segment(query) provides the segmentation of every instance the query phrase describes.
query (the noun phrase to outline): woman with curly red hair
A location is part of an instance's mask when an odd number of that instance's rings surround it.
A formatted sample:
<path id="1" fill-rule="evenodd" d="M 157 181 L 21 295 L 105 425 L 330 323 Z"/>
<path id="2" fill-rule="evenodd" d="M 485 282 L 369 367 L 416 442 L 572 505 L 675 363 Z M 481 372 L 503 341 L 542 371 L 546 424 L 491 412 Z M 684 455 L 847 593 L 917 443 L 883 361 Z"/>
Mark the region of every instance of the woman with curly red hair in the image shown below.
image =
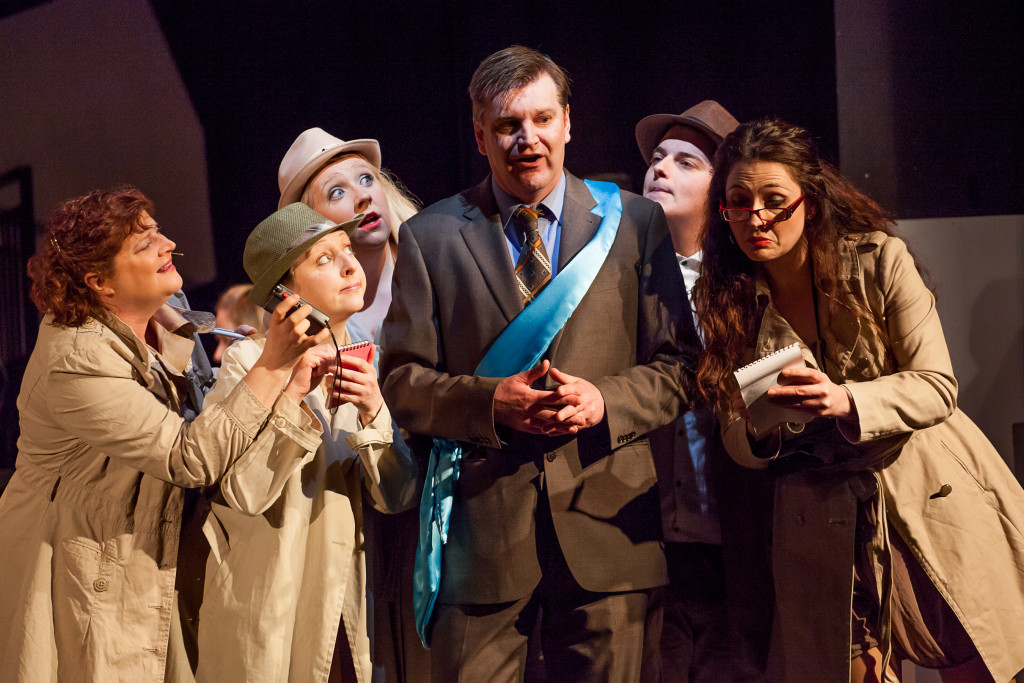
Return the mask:
<path id="1" fill-rule="evenodd" d="M 193 340 L 174 333 L 180 322 L 165 301 L 183 284 L 171 259 L 175 244 L 159 231 L 150 200 L 134 188 L 124 187 L 68 200 L 50 221 L 37 254 L 30 259 L 31 296 L 44 316 L 18 399 L 21 433 L 16 470 L 0 502 L 0 571 L 5 583 L 0 598 L 0 680 L 51 679 L 162 681 L 167 673 L 188 667 L 178 656 L 180 631 L 174 597 L 183 488 L 213 484 L 236 460 L 264 458 L 270 450 L 290 449 L 298 459 L 319 445 L 320 423 L 301 405 L 304 396 L 327 369 L 322 352 L 312 346 L 322 338 L 306 336 L 308 307 L 288 314 L 296 299 L 285 300 L 274 312 L 261 358 L 225 401 L 204 411 L 191 424 L 182 417 Z"/>
<path id="2" fill-rule="evenodd" d="M 818 156 L 808 132 L 781 120 L 743 124 L 725 139 L 716 154 L 704 248 L 703 274 L 694 291 L 706 343 L 697 373 L 705 390 L 719 395 L 723 440 L 729 455 L 741 465 L 765 471 L 764 485 L 774 488 L 774 506 L 738 522 L 752 527 L 771 519 L 762 548 L 771 548 L 762 565 L 748 568 L 748 577 L 770 576 L 775 598 L 774 623 L 762 625 L 771 632 L 770 680 L 891 681 L 898 669 L 892 657 L 941 670 L 944 680 L 1009 680 L 1024 663 L 1024 494 L 998 453 L 956 405 L 957 387 L 932 294 L 926 287 L 904 242 L 894 235 L 887 214 Z M 733 370 L 795 343 L 804 362 L 781 371 L 780 384 L 768 390 L 769 402 L 802 413 L 801 419 L 755 435 L 732 377 Z"/>

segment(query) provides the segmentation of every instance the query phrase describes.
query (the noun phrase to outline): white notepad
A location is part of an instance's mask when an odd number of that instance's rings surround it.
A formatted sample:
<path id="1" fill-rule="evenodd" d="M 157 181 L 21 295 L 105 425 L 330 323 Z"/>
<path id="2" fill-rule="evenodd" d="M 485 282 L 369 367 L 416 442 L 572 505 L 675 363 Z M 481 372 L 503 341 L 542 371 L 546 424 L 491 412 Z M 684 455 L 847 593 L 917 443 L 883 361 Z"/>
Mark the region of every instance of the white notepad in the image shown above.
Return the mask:
<path id="1" fill-rule="evenodd" d="M 779 385 L 778 375 L 783 369 L 793 366 L 802 366 L 803 362 L 799 345 L 795 343 L 772 353 L 738 369 L 734 374 L 741 390 L 741 394 L 748 413 L 749 421 L 755 436 L 759 438 L 777 426 L 786 423 L 806 423 L 812 418 L 807 413 L 772 402 L 766 394 L 768 389 Z"/>

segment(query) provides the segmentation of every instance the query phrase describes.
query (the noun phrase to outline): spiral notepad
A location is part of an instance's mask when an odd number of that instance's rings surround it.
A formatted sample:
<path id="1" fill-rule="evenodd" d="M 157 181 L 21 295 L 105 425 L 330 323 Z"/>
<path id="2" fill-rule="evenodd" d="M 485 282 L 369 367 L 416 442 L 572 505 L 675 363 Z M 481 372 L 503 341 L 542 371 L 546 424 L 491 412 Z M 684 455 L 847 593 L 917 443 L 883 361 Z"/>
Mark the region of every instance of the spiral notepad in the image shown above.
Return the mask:
<path id="1" fill-rule="evenodd" d="M 778 425 L 785 423 L 804 423 L 810 420 L 810 416 L 801 411 L 773 403 L 766 394 L 767 390 L 779 384 L 778 375 L 784 368 L 803 364 L 799 345 L 795 343 L 772 353 L 738 369 L 734 374 L 739 385 L 744 403 L 747 409 L 749 421 L 756 437 L 760 437 Z"/>

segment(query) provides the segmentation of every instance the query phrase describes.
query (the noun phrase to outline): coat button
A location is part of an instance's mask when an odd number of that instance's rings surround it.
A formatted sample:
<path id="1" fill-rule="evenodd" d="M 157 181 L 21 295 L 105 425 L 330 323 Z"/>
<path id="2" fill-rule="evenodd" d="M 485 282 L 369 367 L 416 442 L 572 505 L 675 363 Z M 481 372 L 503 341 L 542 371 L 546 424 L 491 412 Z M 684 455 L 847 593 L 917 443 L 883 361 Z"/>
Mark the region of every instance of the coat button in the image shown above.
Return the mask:
<path id="1" fill-rule="evenodd" d="M 943 484 L 940 488 L 938 494 L 941 497 L 945 497 L 951 494 L 952 490 L 952 486 L 948 484 Z"/>
<path id="2" fill-rule="evenodd" d="M 107 590 L 108 586 L 107 580 L 103 578 L 98 578 L 94 580 L 93 585 L 94 590 L 98 592 L 103 592 Z"/>
<path id="3" fill-rule="evenodd" d="M 548 462 L 552 462 L 556 459 L 556 454 L 554 453 L 550 453 L 546 454 L 546 459 Z"/>

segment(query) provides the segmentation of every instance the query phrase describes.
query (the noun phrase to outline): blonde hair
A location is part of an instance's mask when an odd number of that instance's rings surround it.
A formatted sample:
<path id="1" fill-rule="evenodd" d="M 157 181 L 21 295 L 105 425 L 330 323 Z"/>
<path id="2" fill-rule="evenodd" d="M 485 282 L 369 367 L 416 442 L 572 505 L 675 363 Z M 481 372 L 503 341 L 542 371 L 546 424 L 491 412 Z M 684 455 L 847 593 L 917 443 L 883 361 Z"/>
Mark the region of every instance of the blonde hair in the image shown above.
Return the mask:
<path id="1" fill-rule="evenodd" d="M 396 231 L 399 225 L 406 221 L 418 212 L 420 208 L 420 203 L 397 177 L 387 170 L 382 168 L 378 174 L 388 201 L 392 216 L 392 225 Z"/>
<path id="2" fill-rule="evenodd" d="M 345 153 L 330 159 L 313 175 L 302 192 L 301 202 L 313 209 L 312 179 L 327 166 L 332 165 L 346 158 L 352 157 L 363 159 L 373 168 L 374 174 L 381 185 L 388 202 L 391 215 L 390 220 L 394 237 L 397 235 L 398 226 L 419 211 L 420 206 L 418 201 L 399 179 L 386 169 L 374 167 L 363 155 L 356 153 Z"/>

